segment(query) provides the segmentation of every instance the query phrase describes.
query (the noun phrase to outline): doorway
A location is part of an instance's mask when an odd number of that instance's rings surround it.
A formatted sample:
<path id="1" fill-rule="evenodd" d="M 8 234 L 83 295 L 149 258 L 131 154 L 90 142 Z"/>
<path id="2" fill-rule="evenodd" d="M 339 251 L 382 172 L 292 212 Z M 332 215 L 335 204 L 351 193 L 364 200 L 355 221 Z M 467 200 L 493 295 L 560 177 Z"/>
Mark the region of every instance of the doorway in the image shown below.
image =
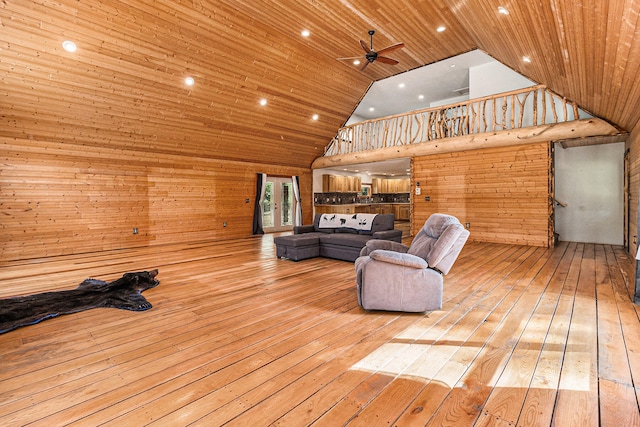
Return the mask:
<path id="1" fill-rule="evenodd" d="M 625 194 L 624 177 L 624 166 L 625 144 L 621 142 L 608 144 L 568 148 L 562 148 L 561 144 L 556 144 L 555 153 L 555 199 L 562 204 L 555 207 L 555 229 L 561 241 L 566 241 L 620 245 L 624 245 L 624 222 L 625 218 L 624 203 Z"/>
<path id="2" fill-rule="evenodd" d="M 271 177 L 267 177 L 265 188 L 265 193 L 263 203 L 263 229 L 265 233 L 285 231 L 293 230 L 294 220 L 294 214 L 296 206 L 296 198 L 294 197 L 293 184 L 290 178 Z"/>

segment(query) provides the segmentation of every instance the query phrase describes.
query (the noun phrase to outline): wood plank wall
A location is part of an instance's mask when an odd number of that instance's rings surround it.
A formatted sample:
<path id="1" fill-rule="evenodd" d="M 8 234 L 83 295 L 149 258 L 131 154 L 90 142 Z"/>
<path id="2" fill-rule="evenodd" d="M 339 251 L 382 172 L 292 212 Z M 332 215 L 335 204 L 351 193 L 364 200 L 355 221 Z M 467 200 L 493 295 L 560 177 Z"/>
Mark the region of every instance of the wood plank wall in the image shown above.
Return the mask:
<path id="1" fill-rule="evenodd" d="M 229 239 L 251 235 L 254 205 L 256 176 L 258 172 L 282 176 L 300 175 L 305 222 L 311 222 L 312 176 L 310 169 L 165 154 L 159 154 L 19 139 L 0 138 L 2 164 L 0 168 L 0 210 L 2 221 L 0 240 L 0 260 L 4 261 L 182 242 L 191 242 L 208 239 Z M 133 235 L 133 227 L 138 227 L 139 234 Z"/>
<path id="2" fill-rule="evenodd" d="M 470 222 L 470 239 L 476 241 L 527 245 L 548 247 L 550 243 L 549 219 L 550 215 L 550 143 L 541 143 L 514 147 L 497 148 L 415 157 L 412 164 L 413 189 L 416 182 L 420 182 L 421 196 L 414 196 L 412 216 L 412 234 L 417 233 L 428 217 L 435 212 L 448 213 L 458 217 L 463 224 Z M 425 201 L 425 197 L 429 197 L 431 201 Z"/>

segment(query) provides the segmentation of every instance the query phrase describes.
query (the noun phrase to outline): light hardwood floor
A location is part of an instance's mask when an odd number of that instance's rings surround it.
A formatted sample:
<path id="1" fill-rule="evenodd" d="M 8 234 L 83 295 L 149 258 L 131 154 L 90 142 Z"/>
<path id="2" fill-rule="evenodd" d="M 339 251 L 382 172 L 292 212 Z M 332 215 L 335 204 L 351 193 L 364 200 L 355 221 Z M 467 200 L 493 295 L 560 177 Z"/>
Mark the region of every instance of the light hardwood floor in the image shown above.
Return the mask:
<path id="1" fill-rule="evenodd" d="M 124 272 L 159 268 L 160 285 L 143 293 L 155 307 L 145 312 L 100 309 L 64 316 L 0 335 L 0 425 L 156 426 L 266 426 L 373 426 L 377 425 L 482 426 L 639 426 L 640 328 L 637 305 L 632 304 L 633 260 L 622 248 L 603 245 L 564 243 L 553 249 L 491 244 L 468 243 L 446 280 L 444 309 L 426 314 L 364 312 L 356 303 L 353 263 L 319 258 L 298 262 L 276 259 L 272 235 L 253 238 L 69 256 L 18 263 L 0 263 L 0 297 L 74 287 L 87 276 L 112 281 Z"/>

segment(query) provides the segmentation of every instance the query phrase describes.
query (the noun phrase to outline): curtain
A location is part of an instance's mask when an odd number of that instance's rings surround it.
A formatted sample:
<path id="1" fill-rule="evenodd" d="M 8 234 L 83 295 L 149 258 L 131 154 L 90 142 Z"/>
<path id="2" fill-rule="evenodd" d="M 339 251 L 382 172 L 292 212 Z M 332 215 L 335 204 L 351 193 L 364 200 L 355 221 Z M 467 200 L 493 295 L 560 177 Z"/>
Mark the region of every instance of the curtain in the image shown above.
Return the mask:
<path id="1" fill-rule="evenodd" d="M 295 200 L 296 198 L 296 206 L 294 214 L 294 226 L 298 226 L 302 225 L 302 213 L 301 200 L 300 191 L 299 184 L 300 186 L 299 180 L 300 182 L 299 176 L 292 176 L 292 184 Z"/>
<path id="2" fill-rule="evenodd" d="M 267 175 L 263 173 L 257 173 L 256 190 L 256 194 L 254 210 L 253 227 L 253 234 L 264 234 L 263 225 L 263 202 L 265 193 L 266 185 L 266 181 Z"/>

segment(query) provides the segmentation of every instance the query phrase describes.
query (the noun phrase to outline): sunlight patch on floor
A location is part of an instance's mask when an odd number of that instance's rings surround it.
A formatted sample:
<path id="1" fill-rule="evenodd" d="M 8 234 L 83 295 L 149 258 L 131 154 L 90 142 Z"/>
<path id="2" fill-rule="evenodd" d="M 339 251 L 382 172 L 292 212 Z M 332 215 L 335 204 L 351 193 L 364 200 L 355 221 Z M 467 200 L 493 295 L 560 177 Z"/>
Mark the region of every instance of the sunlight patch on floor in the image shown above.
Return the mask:
<path id="1" fill-rule="evenodd" d="M 475 344 L 459 345 L 438 344 L 436 340 L 435 344 L 396 342 L 386 343 L 352 366 L 351 369 L 400 377 L 410 378 L 415 380 L 434 381 L 452 388 L 461 386 L 470 375 L 479 375 L 473 369 L 481 369 L 482 365 L 472 367 L 480 349 Z M 509 360 L 491 360 L 491 365 L 503 367 L 496 372 L 486 385 L 499 388 L 521 388 L 556 389 L 578 391 L 589 391 L 591 382 L 589 357 L 589 353 L 571 355 L 576 360 L 571 372 L 564 372 L 558 383 L 558 365 L 551 366 L 546 362 L 557 357 L 550 357 L 553 350 L 545 350 L 539 358 L 535 356 L 532 360 L 536 366 L 524 367 L 520 364 L 523 354 L 517 350 Z M 536 369 L 532 377 L 520 371 Z"/>

